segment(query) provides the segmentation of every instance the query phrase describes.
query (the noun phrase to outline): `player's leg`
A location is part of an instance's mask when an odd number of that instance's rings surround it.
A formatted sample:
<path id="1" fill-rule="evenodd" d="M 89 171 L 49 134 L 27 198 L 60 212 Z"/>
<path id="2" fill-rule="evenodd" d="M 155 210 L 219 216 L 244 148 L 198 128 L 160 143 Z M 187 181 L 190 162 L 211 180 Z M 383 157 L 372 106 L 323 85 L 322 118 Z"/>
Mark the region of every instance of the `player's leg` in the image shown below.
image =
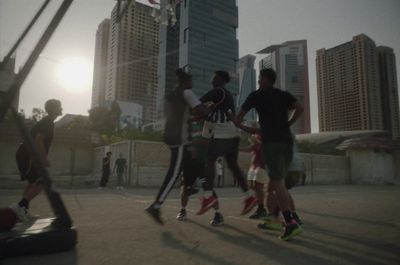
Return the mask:
<path id="1" fill-rule="evenodd" d="M 197 213 L 197 215 L 203 214 L 213 207 L 217 203 L 217 199 L 215 196 L 214 186 L 215 170 L 215 164 L 219 156 L 221 156 L 221 150 L 220 145 L 218 139 L 212 139 L 210 143 L 209 142 L 209 147 L 207 157 L 207 161 L 205 167 L 204 182 L 203 180 L 204 186 L 204 195 L 201 201 L 201 205 L 200 209 Z"/>
<path id="2" fill-rule="evenodd" d="M 161 217 L 160 209 L 162 204 L 163 204 L 171 190 L 174 184 L 181 172 L 182 163 L 184 156 L 188 152 L 184 152 L 187 147 L 183 146 L 171 147 L 170 148 L 171 155 L 169 168 L 164 178 L 163 184 L 161 186 L 155 200 L 146 210 L 153 219 L 159 224 L 163 224 Z"/>
<path id="3" fill-rule="evenodd" d="M 284 233 L 279 237 L 283 240 L 288 240 L 293 237 L 301 233 L 301 229 L 300 227 L 293 218 L 292 212 L 290 209 L 290 201 L 289 194 L 285 185 L 284 177 L 287 176 L 287 168 L 291 161 L 293 153 L 291 143 L 268 143 L 263 145 L 264 156 L 266 164 L 268 165 L 270 181 L 270 189 L 275 193 L 278 204 L 286 223 Z"/>
<path id="4" fill-rule="evenodd" d="M 241 215 L 244 215 L 250 212 L 257 204 L 257 199 L 253 191 L 249 189 L 246 179 L 238 163 L 239 146 L 240 142 L 240 138 L 236 138 L 232 139 L 224 139 L 224 147 L 227 152 L 225 153 L 225 157 L 228 167 L 231 171 L 234 178 L 242 190 L 244 195 L 244 206 Z"/>

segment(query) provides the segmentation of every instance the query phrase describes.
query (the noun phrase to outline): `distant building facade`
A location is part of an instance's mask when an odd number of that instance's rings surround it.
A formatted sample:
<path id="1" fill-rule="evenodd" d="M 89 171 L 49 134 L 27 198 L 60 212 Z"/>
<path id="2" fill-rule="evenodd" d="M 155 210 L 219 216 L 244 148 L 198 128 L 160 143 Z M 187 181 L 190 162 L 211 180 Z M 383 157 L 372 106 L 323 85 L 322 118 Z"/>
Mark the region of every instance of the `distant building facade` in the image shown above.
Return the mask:
<path id="1" fill-rule="evenodd" d="M 383 114 L 383 122 L 384 130 L 390 131 L 392 138 L 396 139 L 400 137 L 400 120 L 399 107 L 398 86 L 397 79 L 396 60 L 395 55 L 392 48 L 388 47 L 381 46 L 377 47 L 378 51 L 379 62 L 380 84 L 382 100 Z"/>
<path id="2" fill-rule="evenodd" d="M 16 76 L 15 69 L 15 65 L 16 59 L 14 55 L 13 57 L 11 57 L 8 63 L 2 73 L 0 77 L 1 77 L 2 82 L 0 82 L 0 93 L 4 93 L 8 92 L 9 87 L 12 83 L 14 80 Z M 15 97 L 13 102 L 12 105 L 18 112 L 19 110 L 19 98 L 20 92 L 19 90 Z"/>
<path id="3" fill-rule="evenodd" d="M 350 41 L 330 49 L 321 49 L 317 51 L 317 57 L 316 61 L 319 117 L 319 123 L 320 131 L 369 130 L 387 130 L 393 133 L 394 138 L 399 132 L 399 122 L 397 84 L 393 51 L 384 47 L 378 48 L 373 40 L 364 34 L 359 34 Z"/>
<path id="4" fill-rule="evenodd" d="M 256 71 L 254 67 L 256 56 L 251 55 L 247 55 L 239 59 L 239 65 L 238 69 L 239 77 L 239 90 L 237 96 L 237 108 L 239 109 L 242 105 L 250 93 L 256 90 L 257 85 L 256 84 Z M 255 110 L 251 110 L 246 114 L 245 119 L 249 121 L 256 121 L 256 114 Z"/>
<path id="5" fill-rule="evenodd" d="M 278 45 L 272 45 L 258 52 L 258 54 L 266 54 L 266 57 L 261 60 L 259 64 L 260 70 L 266 68 L 271 68 L 275 70 L 277 74 L 277 79 L 276 86 L 293 94 L 304 107 L 304 112 L 300 119 L 293 125 L 292 129 L 295 134 L 311 133 L 310 107 L 309 90 L 308 63 L 308 55 L 307 40 L 296 40 L 294 41 L 288 41 Z"/>
<path id="6" fill-rule="evenodd" d="M 94 62 L 93 83 L 92 91 L 91 108 L 97 107 L 103 105 L 105 101 L 106 79 L 108 61 L 107 60 L 109 40 L 110 26 L 110 19 L 104 19 L 99 25 L 96 33 L 95 54 Z"/>
<path id="7" fill-rule="evenodd" d="M 193 75 L 193 90 L 199 96 L 203 95 L 212 88 L 211 83 L 212 74 L 216 70 L 223 70 L 228 71 L 231 75 L 233 80 L 226 86 L 235 96 L 238 92 L 238 77 L 237 73 L 238 55 L 238 42 L 237 38 L 238 18 L 238 9 L 236 1 L 217 0 L 209 1 L 187 0 L 182 2 L 180 10 L 179 66 L 190 70 Z"/>
<path id="8" fill-rule="evenodd" d="M 180 15 L 180 4 L 178 4 L 176 18 L 177 16 L 177 22 L 173 25 L 166 25 L 160 22 L 159 31 L 159 48 L 158 71 L 158 83 L 157 106 L 158 114 L 159 118 L 163 118 L 163 102 L 165 95 L 175 88 L 176 84 L 177 84 L 175 72 L 178 67 L 179 69 L 179 47 L 180 25 L 179 21 Z"/>
<path id="9" fill-rule="evenodd" d="M 107 101 L 123 101 L 136 103 L 143 107 L 143 122 L 151 122 L 157 119 L 157 111 L 156 107 L 157 95 L 157 62 L 159 50 L 158 35 L 158 24 L 151 15 L 152 7 L 133 1 L 129 6 L 125 13 L 120 17 L 120 21 L 118 24 L 118 2 L 111 13 L 110 35 L 108 49 L 108 57 L 107 80 L 105 97 Z"/>

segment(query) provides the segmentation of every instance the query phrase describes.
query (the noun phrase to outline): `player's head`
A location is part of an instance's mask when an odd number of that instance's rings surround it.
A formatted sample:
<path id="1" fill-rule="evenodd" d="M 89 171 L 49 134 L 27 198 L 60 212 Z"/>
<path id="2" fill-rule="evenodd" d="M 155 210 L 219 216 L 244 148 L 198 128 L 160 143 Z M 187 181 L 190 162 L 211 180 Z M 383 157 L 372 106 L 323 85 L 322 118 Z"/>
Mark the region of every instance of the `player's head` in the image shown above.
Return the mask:
<path id="1" fill-rule="evenodd" d="M 271 68 L 265 68 L 267 69 L 262 69 L 259 74 L 259 86 L 262 87 L 270 87 L 274 85 L 276 81 L 277 77 L 276 72 Z"/>
<path id="2" fill-rule="evenodd" d="M 107 157 L 111 157 L 112 153 L 113 152 L 107 152 L 106 155 Z"/>
<path id="3" fill-rule="evenodd" d="M 62 110 L 61 101 L 60 101 L 56 99 L 49 99 L 51 100 L 47 100 L 44 107 L 45 107 L 45 111 L 49 114 L 48 115 L 55 117 L 62 115 Z"/>
<path id="4" fill-rule="evenodd" d="M 228 83 L 230 82 L 230 76 L 228 72 L 221 70 L 217 70 L 219 71 L 215 71 L 213 76 L 212 83 L 212 84 L 214 88 L 219 88 L 223 87 Z"/>
<path id="5" fill-rule="evenodd" d="M 179 87 L 180 87 L 184 89 L 190 89 L 192 86 L 192 75 L 184 70 L 185 69 L 179 68 L 175 71 L 177 78 Z"/>

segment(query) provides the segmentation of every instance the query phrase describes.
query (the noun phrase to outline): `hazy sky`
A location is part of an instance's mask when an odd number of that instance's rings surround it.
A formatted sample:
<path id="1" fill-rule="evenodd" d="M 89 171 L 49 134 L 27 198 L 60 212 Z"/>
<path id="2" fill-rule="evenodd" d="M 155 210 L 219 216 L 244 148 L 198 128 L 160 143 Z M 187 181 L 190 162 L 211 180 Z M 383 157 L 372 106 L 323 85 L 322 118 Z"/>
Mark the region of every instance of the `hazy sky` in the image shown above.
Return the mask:
<path id="1" fill-rule="evenodd" d="M 308 41 L 312 126 L 313 132 L 318 130 L 317 102 L 316 96 L 315 51 L 320 48 L 329 48 L 350 40 L 355 35 L 362 33 L 366 34 L 376 41 L 377 45 L 384 45 L 394 48 L 397 58 L 397 64 L 400 68 L 400 0 L 242 0 L 238 0 L 239 8 L 239 26 L 238 35 L 240 51 L 239 55 L 253 54 L 268 45 L 281 43 L 288 40 L 307 39 Z M 20 108 L 25 109 L 25 113 L 30 113 L 33 107 L 42 107 L 47 98 L 58 98 L 62 100 L 65 113 L 73 113 L 86 114 L 90 106 L 91 94 L 91 80 L 87 84 L 87 89 L 80 91 L 68 91 L 57 76 L 58 70 L 64 60 L 71 58 L 79 58 L 92 67 L 94 55 L 95 34 L 97 27 L 101 20 L 109 16 L 115 0 L 75 0 L 67 15 L 48 45 L 22 88 L 20 102 Z M 2 58 L 44 0 L 0 0 L 0 54 Z M 20 65 L 26 58 L 27 53 L 31 50 L 41 32 L 61 0 L 54 0 L 45 16 L 41 20 L 27 40 L 17 52 L 17 64 Z"/>

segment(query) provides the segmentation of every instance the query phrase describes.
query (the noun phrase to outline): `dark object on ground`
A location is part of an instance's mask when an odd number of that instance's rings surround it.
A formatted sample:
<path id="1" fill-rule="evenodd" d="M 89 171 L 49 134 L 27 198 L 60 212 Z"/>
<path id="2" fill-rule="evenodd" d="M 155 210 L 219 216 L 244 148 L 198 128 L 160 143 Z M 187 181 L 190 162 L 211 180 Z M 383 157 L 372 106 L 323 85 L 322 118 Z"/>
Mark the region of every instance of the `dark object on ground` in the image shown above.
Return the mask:
<path id="1" fill-rule="evenodd" d="M 77 242 L 77 231 L 73 228 L 67 228 L 59 226 L 55 222 L 56 219 L 51 218 L 47 219 L 39 219 L 30 223 L 19 223 L 10 231 L 0 233 L 0 258 L 30 255 L 46 254 L 70 250 L 74 248 Z"/>
<path id="2" fill-rule="evenodd" d="M 12 209 L 8 208 L 1 208 L 0 211 L 0 232 L 3 232 L 11 230 L 17 222 L 17 217 L 15 213 Z"/>

